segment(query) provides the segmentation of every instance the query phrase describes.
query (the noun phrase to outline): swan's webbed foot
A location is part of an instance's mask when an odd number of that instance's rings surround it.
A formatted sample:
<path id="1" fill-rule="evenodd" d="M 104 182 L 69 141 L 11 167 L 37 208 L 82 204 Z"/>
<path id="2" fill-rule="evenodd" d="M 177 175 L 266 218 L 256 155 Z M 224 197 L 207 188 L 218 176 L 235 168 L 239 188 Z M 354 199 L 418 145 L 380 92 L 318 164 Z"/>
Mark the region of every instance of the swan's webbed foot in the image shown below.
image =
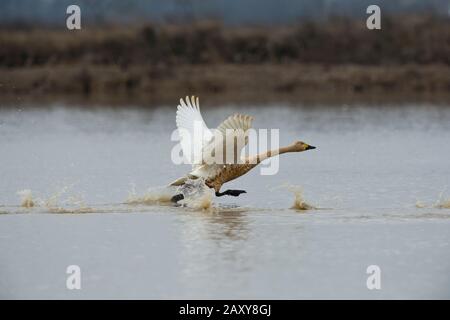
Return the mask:
<path id="1" fill-rule="evenodd" d="M 225 195 L 228 195 L 236 197 L 243 193 L 247 193 L 246 192 L 245 190 L 227 190 L 223 192 L 217 192 L 214 194 L 218 197 Z"/>
<path id="2" fill-rule="evenodd" d="M 237 197 L 238 196 L 243 193 L 248 193 L 244 190 L 227 190 L 228 192 L 227 194 L 231 196 Z"/>
<path id="3" fill-rule="evenodd" d="M 184 195 L 182 194 L 176 194 L 178 195 L 174 195 L 171 199 L 171 202 L 177 203 L 179 201 L 183 199 L 184 199 Z"/>

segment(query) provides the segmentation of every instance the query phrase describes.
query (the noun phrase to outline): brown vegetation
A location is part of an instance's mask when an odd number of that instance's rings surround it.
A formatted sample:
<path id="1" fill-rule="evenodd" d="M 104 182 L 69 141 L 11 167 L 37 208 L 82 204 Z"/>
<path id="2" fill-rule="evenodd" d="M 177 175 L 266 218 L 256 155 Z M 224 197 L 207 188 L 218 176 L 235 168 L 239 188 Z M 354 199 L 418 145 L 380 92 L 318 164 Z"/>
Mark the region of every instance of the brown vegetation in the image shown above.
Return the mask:
<path id="1" fill-rule="evenodd" d="M 448 95 L 450 91 L 450 19 L 434 17 L 398 17 L 383 19 L 382 30 L 367 30 L 363 20 L 332 19 L 324 23 L 306 22 L 295 26 L 271 28 L 267 27 L 227 28 L 216 23 L 205 22 L 187 26 L 169 25 L 122 28 L 84 29 L 80 31 L 32 29 L 20 30 L 0 30 L 0 96 L 61 94 L 66 95 L 144 97 L 151 100 L 167 100 L 189 93 L 248 99 L 276 96 L 291 97 L 309 94 L 318 96 L 344 94 L 350 95 L 395 93 L 427 95 Z"/>

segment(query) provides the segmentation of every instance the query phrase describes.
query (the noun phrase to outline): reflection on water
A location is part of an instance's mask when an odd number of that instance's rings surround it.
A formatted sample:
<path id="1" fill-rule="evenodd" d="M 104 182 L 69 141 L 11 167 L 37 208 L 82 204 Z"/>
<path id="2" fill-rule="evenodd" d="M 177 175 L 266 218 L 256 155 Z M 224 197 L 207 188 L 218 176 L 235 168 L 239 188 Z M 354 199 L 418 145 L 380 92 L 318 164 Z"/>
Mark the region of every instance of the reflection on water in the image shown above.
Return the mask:
<path id="1" fill-rule="evenodd" d="M 246 240 L 248 236 L 248 221 L 246 221 L 246 216 L 245 212 L 228 211 L 224 211 L 216 214 L 211 214 L 207 221 L 209 230 L 208 231 L 208 237 L 212 240 L 216 240 L 220 241 L 225 238 L 232 240 Z"/>
<path id="2" fill-rule="evenodd" d="M 316 152 L 284 155 L 280 158 L 280 171 L 274 176 L 261 176 L 257 169 L 225 186 L 230 189 L 243 189 L 248 192 L 237 197 L 212 198 L 212 204 L 206 208 L 176 207 L 168 201 L 174 192 L 166 184 L 186 173 L 191 167 L 173 165 L 170 160 L 171 147 L 170 135 L 175 126 L 175 107 L 166 107 L 148 110 L 128 108 L 122 110 L 49 108 L 0 111 L 0 257 L 0 295 L 7 297 L 38 297 L 73 298 L 59 283 L 67 265 L 77 263 L 87 276 L 79 297 L 94 298 L 393 298 L 449 297 L 450 243 L 450 212 L 447 205 L 449 196 L 443 189 L 450 184 L 450 149 L 446 147 L 450 138 L 450 109 L 442 106 L 408 106 L 311 108 L 298 106 L 245 107 L 245 112 L 254 116 L 256 128 L 280 128 L 281 145 L 300 139 L 317 146 Z M 366 290 L 366 266 L 378 264 L 387 276 L 380 292 Z M 203 116 L 212 128 L 228 115 L 243 110 L 241 105 L 207 110 Z"/>

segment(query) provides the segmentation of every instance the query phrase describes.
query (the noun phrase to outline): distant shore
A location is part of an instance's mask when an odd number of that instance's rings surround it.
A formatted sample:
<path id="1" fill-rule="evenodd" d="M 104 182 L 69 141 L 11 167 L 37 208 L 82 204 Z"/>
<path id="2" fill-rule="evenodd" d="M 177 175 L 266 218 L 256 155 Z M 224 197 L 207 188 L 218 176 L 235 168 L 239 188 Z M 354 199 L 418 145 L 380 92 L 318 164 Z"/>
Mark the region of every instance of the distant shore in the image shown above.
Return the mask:
<path id="1" fill-rule="evenodd" d="M 151 104 L 172 103 L 181 96 L 197 94 L 219 103 L 297 101 L 325 102 L 378 101 L 401 101 L 450 102 L 450 19 L 431 17 L 409 17 L 401 19 L 385 19 L 382 31 L 368 31 L 362 21 L 337 19 L 321 23 L 306 22 L 293 26 L 280 27 L 226 28 L 215 22 L 204 22 L 186 26 L 175 25 L 97 28 L 72 31 L 57 29 L 0 29 L 0 101 L 4 102 L 45 100 L 69 102 L 79 100 L 110 104 L 131 103 Z"/>
<path id="2" fill-rule="evenodd" d="M 217 103 L 267 103 L 281 101 L 289 102 L 346 103 L 370 101 L 378 102 L 419 101 L 440 103 L 450 102 L 450 67 L 443 65 L 432 65 L 422 66 L 412 65 L 387 67 L 373 66 L 345 65 L 335 66 L 289 64 L 285 65 L 184 65 L 173 69 L 143 68 L 139 67 L 122 70 L 115 66 L 94 66 L 84 67 L 72 66 L 36 67 L 22 69 L 0 70 L 0 79 L 8 79 L 7 83 L 0 86 L 0 101 L 59 101 L 63 102 L 82 101 L 103 104 L 125 104 L 130 103 L 149 104 L 174 103 L 181 97 L 194 94 L 199 95 Z"/>

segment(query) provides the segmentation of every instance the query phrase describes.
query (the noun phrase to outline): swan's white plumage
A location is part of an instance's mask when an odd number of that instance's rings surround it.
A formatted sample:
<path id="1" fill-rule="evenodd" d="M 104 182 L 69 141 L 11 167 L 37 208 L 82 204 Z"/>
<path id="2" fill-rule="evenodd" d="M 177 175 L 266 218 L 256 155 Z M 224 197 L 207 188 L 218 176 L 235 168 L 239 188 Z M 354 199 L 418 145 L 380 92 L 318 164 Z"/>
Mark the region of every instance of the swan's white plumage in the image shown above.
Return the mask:
<path id="1" fill-rule="evenodd" d="M 223 151 L 225 154 L 227 145 L 233 144 L 237 158 L 240 159 L 240 155 L 242 150 L 248 142 L 248 130 L 252 125 L 253 117 L 246 115 L 236 114 L 228 117 L 213 132 L 209 130 L 204 121 L 200 112 L 198 97 L 191 96 L 181 100 L 177 110 L 176 119 L 177 126 L 179 131 L 180 141 L 184 156 L 189 162 L 193 164 L 193 169 L 190 175 L 193 176 L 206 178 L 214 176 L 218 174 L 223 166 L 223 164 L 214 163 L 217 146 L 223 146 Z M 177 185 L 184 182 L 184 177 L 174 182 Z M 201 129 L 203 133 L 203 138 L 194 131 Z"/>
<path id="2" fill-rule="evenodd" d="M 186 159 L 186 160 L 194 165 L 202 163 L 202 157 L 201 152 L 203 148 L 211 139 L 213 134 L 208 128 L 205 123 L 200 112 L 199 104 L 199 100 L 193 96 L 190 99 L 187 95 L 186 102 L 182 99 L 180 99 L 180 104 L 177 109 L 176 116 L 176 122 L 180 139 L 180 143 L 183 151 L 183 155 Z M 199 130 L 203 134 L 199 134 L 195 130 Z"/>
<path id="3" fill-rule="evenodd" d="M 231 116 L 230 116 L 220 124 L 214 132 L 214 136 L 209 143 L 206 144 L 203 149 L 203 163 L 212 164 L 217 156 L 221 159 L 223 159 L 225 163 L 237 163 L 241 158 L 242 149 L 248 144 L 248 131 L 251 127 L 253 119 L 251 116 L 236 114 Z M 233 159 L 224 159 L 223 155 L 227 154 L 227 148 L 234 148 L 233 155 L 236 157 Z M 220 155 L 217 154 L 221 151 Z M 222 146 L 222 152 L 220 149 Z"/>
<path id="4" fill-rule="evenodd" d="M 242 151 L 248 142 L 253 118 L 249 116 L 245 115 L 236 114 L 227 118 L 214 130 L 214 134 L 209 130 L 204 122 L 199 109 L 198 98 L 190 97 L 186 97 L 186 101 L 180 100 L 180 104 L 178 108 L 176 120 L 178 128 L 184 132 L 180 132 L 182 149 L 184 154 L 189 154 L 191 149 L 196 149 L 200 148 L 201 161 L 194 164 L 191 172 L 185 176 L 172 182 L 170 186 L 181 186 L 188 183 L 189 179 L 194 180 L 202 178 L 201 182 L 209 188 L 213 188 L 218 196 L 226 194 L 236 196 L 240 194 L 239 190 L 230 190 L 224 193 L 219 193 L 222 185 L 243 175 L 260 163 L 264 160 L 282 153 L 293 152 L 300 152 L 316 148 L 301 141 L 297 141 L 288 146 L 268 151 L 246 159 L 242 163 Z M 219 151 L 224 150 L 226 153 L 221 154 L 227 156 L 230 149 L 234 152 L 234 158 L 231 163 L 227 158 L 226 162 L 222 162 L 223 158 L 217 157 Z M 202 128 L 207 133 L 202 137 L 195 140 L 190 138 L 195 132 L 196 127 Z"/>
<path id="5" fill-rule="evenodd" d="M 251 128 L 253 119 L 252 117 L 247 115 L 236 114 L 231 116 L 230 116 L 219 125 L 217 129 L 218 130 L 225 134 L 226 130 L 240 130 L 244 131 L 244 133 L 249 129 Z"/>

